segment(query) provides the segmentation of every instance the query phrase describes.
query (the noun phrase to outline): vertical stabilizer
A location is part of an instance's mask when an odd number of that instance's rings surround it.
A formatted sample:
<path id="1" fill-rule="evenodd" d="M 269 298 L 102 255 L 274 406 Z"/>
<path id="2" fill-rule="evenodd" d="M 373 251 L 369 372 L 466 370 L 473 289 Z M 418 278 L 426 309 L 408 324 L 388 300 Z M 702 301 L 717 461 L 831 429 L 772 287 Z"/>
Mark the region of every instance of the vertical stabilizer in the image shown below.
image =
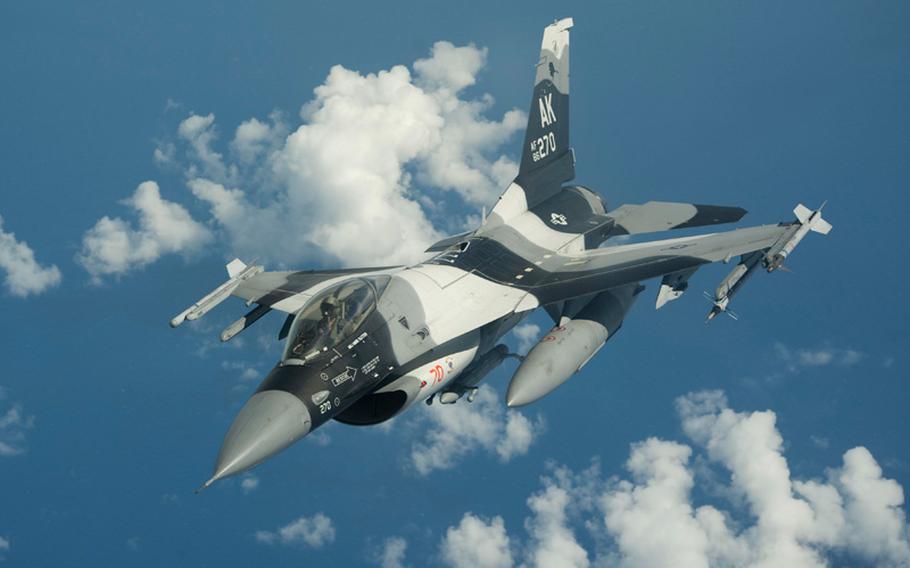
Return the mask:
<path id="1" fill-rule="evenodd" d="M 565 172 L 556 177 L 574 176 L 574 159 L 571 155 L 569 135 L 569 30 L 573 25 L 572 18 L 564 18 L 546 27 L 544 31 L 539 60 L 536 66 L 535 80 L 517 183 L 523 187 L 527 193 L 529 207 L 542 200 L 535 195 L 536 189 L 532 187 L 533 181 L 547 166 L 554 165 Z"/>

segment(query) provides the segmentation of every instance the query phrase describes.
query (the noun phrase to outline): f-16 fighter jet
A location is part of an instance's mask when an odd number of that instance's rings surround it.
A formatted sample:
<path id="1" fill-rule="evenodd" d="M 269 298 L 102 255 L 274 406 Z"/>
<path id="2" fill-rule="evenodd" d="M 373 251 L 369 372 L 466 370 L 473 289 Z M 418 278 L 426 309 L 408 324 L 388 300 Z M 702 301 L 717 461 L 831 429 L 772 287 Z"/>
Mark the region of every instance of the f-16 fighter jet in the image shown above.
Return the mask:
<path id="1" fill-rule="evenodd" d="M 330 420 L 355 425 L 371 425 L 386 421 L 422 401 L 450 404 L 464 397 L 470 402 L 479 382 L 511 354 L 499 340 L 536 308 L 544 308 L 556 324 L 521 361 L 508 387 L 505 402 L 511 407 L 526 405 L 547 395 L 581 368 L 616 333 L 647 280 L 660 278 L 656 308 L 682 296 L 693 273 L 708 263 L 738 259 L 732 271 L 716 289 L 709 319 L 724 311 L 750 275 L 760 268 L 776 271 L 810 230 L 825 234 L 832 228 L 819 212 L 797 205 L 794 220 L 725 232 L 599 247 L 610 238 L 735 222 L 746 213 L 743 208 L 655 201 L 608 210 L 599 193 L 580 185 L 567 185 L 575 176 L 575 161 L 569 138 L 569 33 L 573 20 L 563 19 L 545 27 L 518 174 L 476 230 L 444 239 L 427 249 L 436 255 L 417 265 L 337 270 L 271 272 L 235 259 L 227 265 L 229 280 L 170 321 L 173 327 L 202 316 L 232 294 L 257 307 L 225 329 L 220 339 L 229 340 L 272 309 L 288 314 L 278 337 L 286 342 L 283 355 L 233 421 L 218 455 L 213 476 L 205 485 L 256 466 Z"/>

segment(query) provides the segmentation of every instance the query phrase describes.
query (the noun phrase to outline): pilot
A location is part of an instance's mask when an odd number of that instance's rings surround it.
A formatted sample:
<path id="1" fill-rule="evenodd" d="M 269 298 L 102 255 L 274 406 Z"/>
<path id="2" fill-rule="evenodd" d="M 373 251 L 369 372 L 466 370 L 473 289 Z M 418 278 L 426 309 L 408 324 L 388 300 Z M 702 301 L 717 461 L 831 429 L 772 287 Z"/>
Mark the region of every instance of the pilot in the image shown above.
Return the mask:
<path id="1" fill-rule="evenodd" d="M 334 341 L 338 333 L 338 310 L 336 305 L 328 299 L 325 299 L 320 306 L 322 317 L 318 325 L 318 337 L 328 337 Z"/>
<path id="2" fill-rule="evenodd" d="M 321 317 L 315 326 L 302 326 L 291 351 L 296 356 L 302 356 L 306 350 L 319 349 L 327 344 L 337 340 L 339 323 L 338 318 L 338 308 L 329 298 L 320 303 L 320 311 Z"/>

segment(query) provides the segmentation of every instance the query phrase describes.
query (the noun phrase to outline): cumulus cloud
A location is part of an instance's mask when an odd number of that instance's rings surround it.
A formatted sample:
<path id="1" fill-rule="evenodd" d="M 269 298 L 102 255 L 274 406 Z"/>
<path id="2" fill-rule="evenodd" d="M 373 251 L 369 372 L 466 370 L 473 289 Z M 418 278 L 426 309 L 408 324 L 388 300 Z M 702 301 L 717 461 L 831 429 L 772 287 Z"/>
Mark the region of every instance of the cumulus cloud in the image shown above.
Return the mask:
<path id="1" fill-rule="evenodd" d="M 0 537 L 0 551 L 8 551 L 10 548 L 10 543 L 8 539 L 4 537 Z"/>
<path id="2" fill-rule="evenodd" d="M 560 466 L 542 480 L 543 488 L 527 501 L 532 514 L 526 519 L 525 563 L 537 566 L 568 566 L 611 565 L 630 567 L 786 566 L 796 568 L 826 566 L 834 559 L 879 566 L 910 566 L 910 532 L 902 506 L 904 501 L 902 486 L 885 476 L 869 450 L 860 446 L 845 452 L 841 465 L 828 469 L 822 479 L 794 479 L 783 451 L 784 444 L 772 411 L 738 412 L 730 408 L 722 392 L 710 391 L 687 395 L 676 402 L 683 430 L 695 446 L 652 438 L 633 444 L 625 466 L 629 476 L 604 479 L 597 466 L 578 473 Z M 698 505 L 693 494 L 698 484 L 716 483 L 692 462 L 706 460 L 707 466 L 725 473 L 729 483 L 716 504 Z M 598 546 L 586 551 L 572 529 L 581 524 Z"/>
<path id="3" fill-rule="evenodd" d="M 569 488 L 561 486 L 547 478 L 544 490 L 530 497 L 526 503 L 534 515 L 526 521 L 525 525 L 530 537 L 530 545 L 527 549 L 529 562 L 533 566 L 544 568 L 553 566 L 585 568 L 590 565 L 587 553 L 583 547 L 577 542 L 573 532 L 568 525 L 568 509 L 571 499 Z"/>
<path id="4" fill-rule="evenodd" d="M 453 568 L 506 568 L 514 565 L 510 547 L 510 541 L 502 518 L 497 516 L 489 521 L 467 512 L 457 526 L 448 528 L 440 546 L 440 555 L 445 564 Z"/>
<path id="5" fill-rule="evenodd" d="M 243 477 L 241 483 L 241 487 L 245 495 L 254 491 L 258 488 L 259 484 L 259 480 L 256 476 L 252 475 L 247 475 Z"/>
<path id="6" fill-rule="evenodd" d="M 184 207 L 161 197 L 158 184 L 153 181 L 140 183 L 133 196 L 123 202 L 133 209 L 138 218 L 138 227 L 118 217 L 103 217 L 83 236 L 82 247 L 76 259 L 90 274 L 95 282 L 99 282 L 104 276 L 121 274 L 133 269 L 148 265 L 164 254 L 196 251 L 211 240 L 212 235 L 203 225 L 194 220 Z"/>
<path id="7" fill-rule="evenodd" d="M 267 156 L 271 152 L 279 149 L 288 133 L 287 127 L 282 118 L 281 113 L 275 112 L 270 115 L 269 121 L 261 121 L 256 118 L 249 119 L 241 123 L 237 128 L 231 144 L 231 148 L 241 165 L 248 166 Z"/>
<path id="8" fill-rule="evenodd" d="M 316 261 L 349 265 L 383 265 L 408 263 L 423 259 L 423 249 L 447 232 L 461 228 L 463 214 L 441 204 L 440 193 L 448 192 L 472 208 L 491 203 L 517 172 L 517 165 L 499 150 L 524 124 L 524 115 L 514 108 L 497 119 L 488 117 L 493 101 L 487 94 L 475 99 L 463 96 L 463 89 L 474 84 L 486 61 L 486 50 L 471 45 L 458 47 L 446 42 L 437 42 L 428 57 L 414 62 L 413 71 L 402 65 L 367 75 L 336 64 L 299 113 L 303 122 L 293 129 L 279 114 L 245 120 L 236 129 L 227 153 L 218 150 L 219 131 L 214 114 L 191 114 L 179 124 L 175 141 L 158 144 L 155 161 L 182 169 L 192 196 L 210 211 L 212 229 L 225 240 L 231 254 L 282 264 Z M 161 238 L 142 238 L 122 220 L 104 218 L 86 234 L 81 259 L 93 276 L 120 274 L 144 265 L 166 253 L 179 253 L 197 243 L 193 239 L 142 254 L 146 240 L 156 244 Z M 440 232 L 433 224 L 433 215 L 445 228 Z"/>
<path id="9" fill-rule="evenodd" d="M 189 144 L 194 160 L 190 168 L 189 175 L 194 176 L 199 173 L 220 181 L 228 181 L 237 177 L 236 166 L 228 166 L 224 164 L 223 155 L 213 149 L 213 144 L 218 137 L 214 114 L 202 115 L 192 114 L 179 124 L 177 132 L 179 137 Z"/>
<path id="10" fill-rule="evenodd" d="M 531 347 L 537 342 L 541 331 L 539 326 L 531 323 L 519 324 L 512 329 L 512 332 L 518 341 L 518 345 L 517 349 L 519 353 L 526 354 Z"/>
<path id="11" fill-rule="evenodd" d="M 468 455 L 480 448 L 494 454 L 503 462 L 527 452 L 535 436 L 541 433 L 544 429 L 542 418 L 538 417 L 535 421 L 530 420 L 518 411 L 512 410 L 505 411 L 494 390 L 486 386 L 480 386 L 473 404 L 463 400 L 451 405 L 436 404 L 425 408 L 419 420 L 431 422 L 431 427 L 423 428 L 424 436 L 412 445 L 409 463 L 419 475 L 426 475 L 435 470 L 452 468 Z"/>
<path id="12" fill-rule="evenodd" d="M 405 568 L 405 558 L 407 546 L 407 542 L 404 538 L 396 536 L 386 539 L 383 544 L 381 549 L 373 560 L 383 568 Z"/>
<path id="13" fill-rule="evenodd" d="M 34 416 L 25 413 L 20 403 L 12 403 L 0 416 L 0 457 L 9 457 L 26 453 L 26 432 L 34 426 Z M 7 397 L 6 390 L 0 386 L 0 401 L 4 401 Z"/>
<path id="14" fill-rule="evenodd" d="M 278 544 L 304 546 L 316 549 L 320 548 L 335 541 L 335 529 L 330 518 L 320 512 L 311 517 L 301 517 L 274 532 L 270 531 L 257 531 L 254 536 L 258 542 L 271 545 Z"/>
<path id="15" fill-rule="evenodd" d="M 172 166 L 176 161 L 176 145 L 172 142 L 162 142 L 153 150 L 153 160 L 156 165 L 166 168 Z"/>
<path id="16" fill-rule="evenodd" d="M 61 280 L 61 273 L 55 265 L 43 266 L 36 261 L 34 252 L 26 242 L 17 240 L 14 233 L 5 231 L 3 227 L 4 221 L 0 215 L 0 268 L 5 272 L 4 285 L 8 292 L 14 296 L 25 297 L 31 294 L 37 294 L 59 284 Z"/>

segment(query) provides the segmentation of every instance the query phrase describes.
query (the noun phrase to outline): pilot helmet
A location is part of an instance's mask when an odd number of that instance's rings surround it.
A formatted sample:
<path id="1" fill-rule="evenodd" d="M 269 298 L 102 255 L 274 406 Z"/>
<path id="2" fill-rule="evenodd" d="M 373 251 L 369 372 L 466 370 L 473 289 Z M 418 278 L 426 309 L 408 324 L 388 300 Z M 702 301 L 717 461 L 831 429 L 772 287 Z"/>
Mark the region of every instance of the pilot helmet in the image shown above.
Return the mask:
<path id="1" fill-rule="evenodd" d="M 336 316 L 337 307 L 333 301 L 329 298 L 322 301 L 320 308 L 321 313 L 324 318 L 330 318 Z"/>

